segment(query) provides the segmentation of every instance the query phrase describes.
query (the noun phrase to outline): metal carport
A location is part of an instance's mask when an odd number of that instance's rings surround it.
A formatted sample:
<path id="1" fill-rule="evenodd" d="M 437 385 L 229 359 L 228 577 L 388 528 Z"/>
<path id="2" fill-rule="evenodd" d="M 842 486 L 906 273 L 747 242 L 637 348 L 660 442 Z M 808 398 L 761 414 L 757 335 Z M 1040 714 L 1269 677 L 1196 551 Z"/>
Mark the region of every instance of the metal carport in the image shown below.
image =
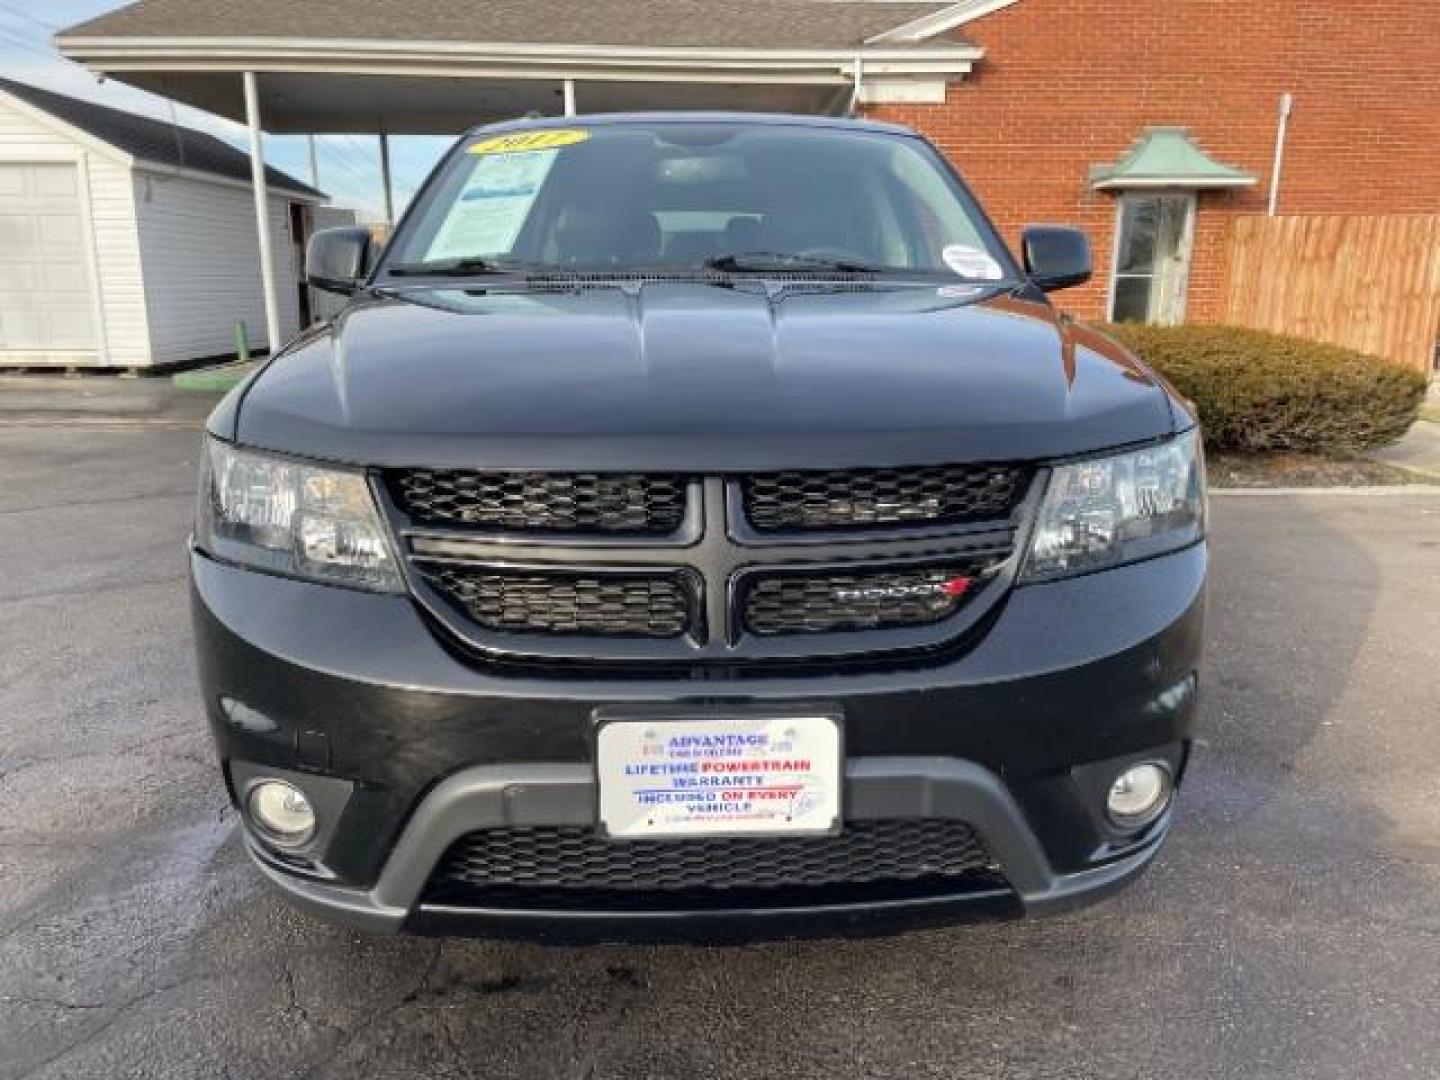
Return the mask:
<path id="1" fill-rule="evenodd" d="M 289 0 L 249 0 L 244 4 L 216 5 L 210 0 L 142 0 L 61 33 L 56 42 L 62 53 L 101 74 L 247 124 L 270 340 L 279 340 L 273 261 L 265 228 L 267 198 L 261 133 L 378 132 L 388 187 L 387 137 L 396 134 L 453 134 L 483 122 L 523 115 L 665 109 L 729 109 L 809 113 L 841 113 L 860 101 L 943 102 L 947 84 L 964 77 L 983 53 L 977 46 L 942 36 L 996 0 L 938 3 L 865 0 L 591 0 L 587 3 L 522 3 L 515 0 L 436 0 L 406 5 L 387 0 L 349 0 L 343 5 L 296 4 Z"/>

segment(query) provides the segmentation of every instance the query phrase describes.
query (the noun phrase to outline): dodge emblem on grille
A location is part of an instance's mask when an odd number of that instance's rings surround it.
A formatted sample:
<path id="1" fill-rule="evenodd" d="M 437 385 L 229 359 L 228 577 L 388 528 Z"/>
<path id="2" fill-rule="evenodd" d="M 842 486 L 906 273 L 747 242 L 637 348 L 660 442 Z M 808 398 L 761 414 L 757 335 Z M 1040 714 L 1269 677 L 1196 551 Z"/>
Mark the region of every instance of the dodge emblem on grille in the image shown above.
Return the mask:
<path id="1" fill-rule="evenodd" d="M 972 578 L 958 576 L 941 581 L 918 582 L 905 584 L 877 586 L 849 586 L 835 589 L 832 594 L 835 601 L 843 603 L 895 601 L 930 598 L 949 598 L 954 599 L 964 596 L 971 586 Z"/>

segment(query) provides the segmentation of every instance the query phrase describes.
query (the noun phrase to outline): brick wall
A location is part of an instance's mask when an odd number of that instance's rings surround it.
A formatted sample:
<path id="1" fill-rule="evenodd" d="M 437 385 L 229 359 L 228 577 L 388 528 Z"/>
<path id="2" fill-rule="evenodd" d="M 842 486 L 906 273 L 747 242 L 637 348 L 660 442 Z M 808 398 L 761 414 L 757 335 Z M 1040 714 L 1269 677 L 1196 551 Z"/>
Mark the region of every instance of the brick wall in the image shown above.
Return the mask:
<path id="1" fill-rule="evenodd" d="M 962 34 L 986 49 L 986 57 L 966 81 L 951 86 L 945 106 L 875 106 L 868 115 L 909 124 L 925 132 L 955 161 L 1013 245 L 1024 222 L 1049 221 L 1080 225 L 1090 233 L 1098 265 L 1093 284 L 1058 296 L 1061 305 L 1089 319 L 1103 315 L 1113 240 L 1116 197 L 1087 189 L 1088 166 L 1116 161 L 1147 125 L 1184 125 L 1213 157 L 1258 175 L 1255 188 L 1200 195 L 1187 307 L 1190 321 L 1213 321 L 1221 311 L 1226 227 L 1233 214 L 1265 213 L 1280 94 L 1295 94 L 1280 202 L 1281 214 L 1440 213 L 1440 0 L 1020 0 L 1010 7 L 966 25 Z"/>

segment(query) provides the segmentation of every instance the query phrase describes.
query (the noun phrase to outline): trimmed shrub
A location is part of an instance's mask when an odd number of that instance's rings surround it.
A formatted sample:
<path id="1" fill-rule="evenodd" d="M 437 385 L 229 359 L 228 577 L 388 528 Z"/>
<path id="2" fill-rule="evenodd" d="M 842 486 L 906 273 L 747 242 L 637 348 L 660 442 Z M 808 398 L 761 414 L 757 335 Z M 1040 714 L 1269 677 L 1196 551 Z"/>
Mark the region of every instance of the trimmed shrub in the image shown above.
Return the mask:
<path id="1" fill-rule="evenodd" d="M 1342 347 L 1235 327 L 1196 325 L 1165 327 L 1115 323 L 1104 328 L 1196 404 L 1210 449 L 1242 452 L 1297 451 L 1338 454 L 1384 446 L 1402 436 L 1416 418 L 1426 391 L 1426 379 L 1420 374 L 1390 362 Z"/>

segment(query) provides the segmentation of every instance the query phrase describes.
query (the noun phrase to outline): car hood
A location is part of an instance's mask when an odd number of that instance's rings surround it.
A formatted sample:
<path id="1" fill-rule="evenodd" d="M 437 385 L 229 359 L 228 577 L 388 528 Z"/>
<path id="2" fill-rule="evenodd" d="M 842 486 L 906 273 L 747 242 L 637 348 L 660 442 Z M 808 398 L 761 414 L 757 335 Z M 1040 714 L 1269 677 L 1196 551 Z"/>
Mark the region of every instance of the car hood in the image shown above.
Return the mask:
<path id="1" fill-rule="evenodd" d="M 363 464 L 709 471 L 1035 459 L 1070 455 L 1156 438 L 1175 428 L 1168 393 L 1132 356 L 1108 339 L 1056 315 L 1046 302 L 991 288 L 925 285 L 790 286 L 664 282 L 530 289 L 514 286 L 408 289 L 365 297 L 282 353 L 245 387 L 230 408 L 232 435 L 244 444 L 314 457 Z"/>

